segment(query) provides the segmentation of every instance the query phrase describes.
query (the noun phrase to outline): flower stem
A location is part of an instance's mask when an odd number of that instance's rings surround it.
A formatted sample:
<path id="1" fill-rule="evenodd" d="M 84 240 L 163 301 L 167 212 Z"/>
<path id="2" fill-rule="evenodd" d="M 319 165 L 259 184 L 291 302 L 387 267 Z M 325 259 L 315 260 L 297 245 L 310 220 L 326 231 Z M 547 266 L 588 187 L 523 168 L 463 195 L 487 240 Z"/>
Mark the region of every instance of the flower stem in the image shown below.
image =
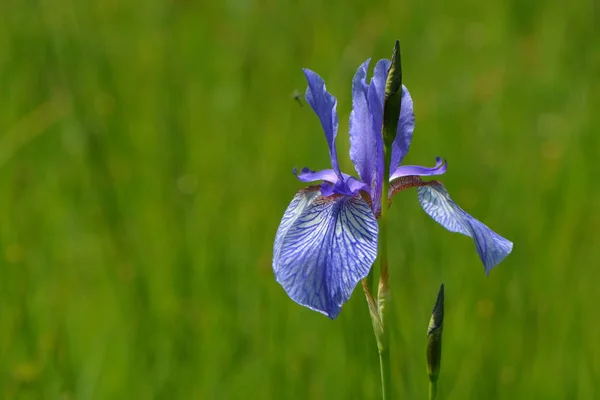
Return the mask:
<path id="1" fill-rule="evenodd" d="M 380 366 L 381 374 L 382 396 L 383 400 L 391 400 L 391 393 L 390 382 L 391 378 L 390 365 L 390 357 L 389 348 L 387 348 L 383 351 L 379 350 Z"/>
<path id="2" fill-rule="evenodd" d="M 429 384 L 429 400 L 435 400 L 437 396 L 437 381 L 430 381 Z"/>
<path id="3" fill-rule="evenodd" d="M 387 251 L 388 231 L 387 218 L 389 203 L 388 198 L 390 186 L 389 180 L 391 165 L 391 156 L 393 144 L 397 133 L 401 106 L 402 84 L 402 76 L 399 41 L 396 41 L 390 66 L 387 72 L 383 110 L 383 125 L 382 130 L 383 152 L 383 168 L 381 202 L 381 211 L 379 221 L 379 260 L 380 266 L 378 291 L 376 304 L 366 288 L 370 286 L 369 278 L 363 282 L 363 288 L 370 306 L 372 322 L 377 343 L 380 361 L 382 396 L 384 400 L 392 399 L 391 380 L 391 365 L 389 343 L 389 336 L 387 324 L 388 305 L 390 301 L 389 278 Z"/>
<path id="4" fill-rule="evenodd" d="M 377 301 L 379 317 L 382 328 L 378 335 L 376 331 L 377 342 L 380 361 L 380 365 L 382 392 L 382 396 L 384 400 L 391 400 L 391 369 L 390 360 L 389 337 L 387 326 L 387 311 L 390 297 L 390 293 L 388 281 L 389 277 L 387 251 L 388 229 L 387 223 L 388 205 L 389 182 L 385 178 L 382 189 L 381 210 L 381 214 L 379 222 L 379 251 L 380 271 Z M 387 148 L 384 152 L 384 177 L 389 176 L 389 169 L 391 153 Z"/>

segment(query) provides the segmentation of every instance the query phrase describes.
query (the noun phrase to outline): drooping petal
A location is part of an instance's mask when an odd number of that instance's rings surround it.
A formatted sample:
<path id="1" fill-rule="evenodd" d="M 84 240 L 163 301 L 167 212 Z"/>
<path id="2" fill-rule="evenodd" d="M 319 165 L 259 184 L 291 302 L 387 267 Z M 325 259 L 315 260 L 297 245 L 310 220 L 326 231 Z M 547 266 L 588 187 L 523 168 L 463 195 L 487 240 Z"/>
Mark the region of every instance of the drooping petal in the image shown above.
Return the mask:
<path id="1" fill-rule="evenodd" d="M 298 192 L 286 211 L 276 236 L 273 261 L 273 268 L 277 280 L 292 299 L 302 305 L 324 314 L 333 319 L 339 315 L 342 306 L 349 298 L 356 284 L 367 275 L 377 255 L 377 246 L 378 224 L 367 202 L 358 195 L 353 197 L 339 195 L 327 197 L 322 196 L 314 189 L 307 188 Z"/>
<path id="2" fill-rule="evenodd" d="M 392 155 L 390 172 L 392 171 L 400 165 L 404 157 L 408 152 L 412 140 L 412 136 L 414 129 L 415 120 L 413 106 L 413 102 L 409 92 L 403 84 L 402 90 L 401 109 L 397 131 L 397 134 L 392 146 Z"/>
<path id="3" fill-rule="evenodd" d="M 307 102 L 308 102 L 319 118 L 324 131 L 329 148 L 329 152 L 332 167 L 341 181 L 341 174 L 338 163 L 335 141 L 338 127 L 338 118 L 336 109 L 337 99 L 327 91 L 324 80 L 316 73 L 308 69 L 303 69 L 308 85 L 305 96 Z"/>
<path id="4" fill-rule="evenodd" d="M 285 237 L 289 229 L 307 207 L 311 204 L 314 199 L 320 195 L 319 186 L 317 185 L 313 185 L 299 190 L 296 194 L 286 210 L 281 221 L 275 237 L 274 247 L 273 266 L 275 266 L 275 261 L 278 257 Z"/>
<path id="5" fill-rule="evenodd" d="M 436 157 L 436 166 L 432 168 L 424 167 L 423 166 L 407 165 L 401 166 L 396 169 L 390 177 L 390 181 L 400 177 L 413 175 L 420 176 L 426 176 L 441 175 L 445 173 L 447 169 L 447 162 L 443 159 L 439 157 Z"/>
<path id="6" fill-rule="evenodd" d="M 350 157 L 360 178 L 371 186 L 375 177 L 375 168 L 376 146 L 377 135 L 373 130 L 373 120 L 367 99 L 368 87 L 366 80 L 367 70 L 370 60 L 369 58 L 359 67 L 352 81 L 352 109 L 349 122 L 350 150 Z"/>
<path id="7" fill-rule="evenodd" d="M 440 182 L 432 181 L 426 186 L 422 186 L 418 187 L 418 192 L 419 200 L 425 212 L 429 215 L 437 222 L 450 231 L 464 234 L 473 238 L 475 242 L 476 249 L 484 265 L 487 274 L 489 274 L 490 270 L 499 263 L 512 251 L 513 243 L 502 237 L 491 230 L 485 225 L 470 215 L 462 209 L 452 200 L 444 187 Z"/>

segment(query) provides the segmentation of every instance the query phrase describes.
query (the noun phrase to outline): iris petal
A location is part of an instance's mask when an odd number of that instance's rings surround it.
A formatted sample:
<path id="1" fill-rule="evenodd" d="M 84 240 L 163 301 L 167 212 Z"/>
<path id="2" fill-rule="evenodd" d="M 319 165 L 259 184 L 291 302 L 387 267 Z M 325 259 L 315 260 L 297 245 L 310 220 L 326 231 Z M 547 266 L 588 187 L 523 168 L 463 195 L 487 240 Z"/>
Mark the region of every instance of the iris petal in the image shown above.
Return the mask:
<path id="1" fill-rule="evenodd" d="M 306 77 L 308 84 L 305 96 L 306 100 L 310 105 L 319 118 L 324 131 L 329 148 L 330 157 L 332 168 L 341 180 L 341 174 L 338 163 L 335 141 L 338 128 L 338 117 L 336 109 L 337 102 L 336 98 L 327 91 L 324 80 L 316 73 L 308 69 L 303 69 L 304 73 Z"/>
<path id="2" fill-rule="evenodd" d="M 359 196 L 335 196 L 325 197 L 318 194 L 318 190 L 308 188 L 297 193 L 285 213 L 276 236 L 273 263 L 274 272 L 277 280 L 292 299 L 302 305 L 324 314 L 333 319 L 339 315 L 342 306 L 349 298 L 356 284 L 367 275 L 377 255 L 377 245 L 378 225 L 369 205 Z"/>
<path id="3" fill-rule="evenodd" d="M 380 201 L 383 178 L 383 141 L 381 133 L 382 127 L 383 101 L 387 71 L 390 64 L 389 60 L 379 60 L 375 66 L 373 77 L 368 85 L 366 79 L 369 59 L 358 68 L 353 80 L 353 107 L 350 119 L 350 156 L 361 179 L 370 186 L 368 191 L 372 197 L 375 211 L 380 207 Z"/>
<path id="4" fill-rule="evenodd" d="M 392 146 L 391 172 L 400 165 L 404 157 L 408 152 L 412 139 L 415 121 L 413 106 L 413 101 L 407 88 L 403 84 L 402 91 L 401 110 L 398 123 L 397 134 Z M 372 114 L 373 122 L 373 131 L 380 135 L 382 130 L 383 120 L 383 110 L 385 95 L 385 87 L 387 78 L 387 74 L 391 64 L 391 60 L 383 59 L 378 61 L 374 69 L 374 74 L 368 89 L 367 97 L 369 102 L 369 107 Z M 383 172 L 383 157 L 376 163 Z M 383 152 L 383 143 L 380 139 L 381 153 Z"/>
<path id="5" fill-rule="evenodd" d="M 318 180 L 322 180 L 327 181 L 332 183 L 336 183 L 339 179 L 335 171 L 331 169 L 327 169 L 318 171 L 313 171 L 307 168 L 303 168 L 299 174 L 294 168 L 294 173 L 300 181 L 305 182 L 313 182 Z"/>
<path id="6" fill-rule="evenodd" d="M 415 175 L 418 176 L 428 176 L 441 175 L 445 173 L 447 169 L 447 164 L 445 160 L 439 157 L 436 157 L 436 166 L 432 168 L 424 167 L 423 166 L 407 165 L 398 167 L 390 177 L 390 181 L 399 177 Z"/>
<path id="7" fill-rule="evenodd" d="M 384 163 L 382 130 L 383 122 L 383 108 L 385 93 L 385 87 L 388 71 L 391 64 L 390 60 L 382 59 L 377 62 L 374 69 L 373 77 L 370 83 L 367 96 L 369 103 L 369 109 L 372 115 L 373 127 L 373 132 L 376 138 L 375 147 L 373 150 L 375 154 L 375 176 L 373 188 L 371 194 L 373 200 L 374 212 L 378 213 L 381 206 L 381 197 L 383 178 Z"/>
<path id="8" fill-rule="evenodd" d="M 357 179 L 345 173 L 341 173 L 343 179 L 341 181 L 332 169 L 328 169 L 319 171 L 313 171 L 307 168 L 303 168 L 299 174 L 294 168 L 294 173 L 301 182 L 312 182 L 320 180 L 327 182 L 321 186 L 321 191 L 324 196 L 329 196 L 335 194 L 340 194 L 352 196 L 356 194 L 361 190 L 369 192 L 369 186 Z"/>
<path id="9" fill-rule="evenodd" d="M 374 178 L 376 149 L 376 144 L 377 136 L 373 130 L 373 119 L 369 109 L 369 105 L 367 101 L 367 93 L 368 87 L 366 83 L 367 68 L 370 60 L 366 60 L 358 69 L 353 79 L 352 86 L 352 101 L 353 107 L 350 116 L 349 125 L 350 147 L 350 157 L 360 178 L 366 183 L 371 184 Z"/>
<path id="10" fill-rule="evenodd" d="M 499 263 L 512 251 L 513 243 L 502 237 L 493 231 L 459 207 L 450 197 L 448 193 L 442 184 L 436 181 L 432 181 L 426 186 L 418 187 L 418 194 L 421 205 L 427 214 L 449 231 L 456 232 L 472 237 L 475 241 L 476 249 L 485 267 L 486 274 L 489 274 L 490 270 Z"/>
<path id="11" fill-rule="evenodd" d="M 285 237 L 289 229 L 302 213 L 312 202 L 316 197 L 320 195 L 319 187 L 315 185 L 299 190 L 286 210 L 278 228 L 275 239 L 274 248 L 274 267 L 275 265 L 275 261 L 278 257 L 280 251 Z"/>
<path id="12" fill-rule="evenodd" d="M 379 133 L 381 133 L 383 121 L 383 108 L 385 96 L 385 89 L 388 71 L 391 64 L 391 60 L 383 59 L 378 61 L 374 69 L 373 77 L 369 86 L 369 100 L 375 120 L 374 130 Z"/>
<path id="13" fill-rule="evenodd" d="M 392 146 L 392 153 L 391 166 L 390 170 L 393 170 L 400 165 L 403 159 L 408 152 L 412 140 L 412 136 L 414 129 L 415 120 L 413 106 L 413 101 L 407 88 L 403 85 L 402 90 L 401 109 L 397 131 L 397 134 Z"/>

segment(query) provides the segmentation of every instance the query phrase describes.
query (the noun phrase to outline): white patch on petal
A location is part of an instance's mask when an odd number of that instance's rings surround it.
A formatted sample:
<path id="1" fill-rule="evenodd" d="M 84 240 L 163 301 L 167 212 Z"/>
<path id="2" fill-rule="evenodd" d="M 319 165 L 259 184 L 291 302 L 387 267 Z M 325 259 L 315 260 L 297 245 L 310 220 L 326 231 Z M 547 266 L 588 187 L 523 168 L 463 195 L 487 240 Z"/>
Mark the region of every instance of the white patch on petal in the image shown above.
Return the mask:
<path id="1" fill-rule="evenodd" d="M 274 254 L 273 259 L 277 260 L 282 245 L 282 241 L 289 229 L 307 207 L 311 204 L 314 199 L 320 195 L 320 191 L 318 187 L 308 187 L 310 188 L 305 188 L 298 191 L 284 213 L 282 220 L 276 234 L 274 248 Z M 275 269 L 276 266 L 274 261 L 273 268 Z"/>

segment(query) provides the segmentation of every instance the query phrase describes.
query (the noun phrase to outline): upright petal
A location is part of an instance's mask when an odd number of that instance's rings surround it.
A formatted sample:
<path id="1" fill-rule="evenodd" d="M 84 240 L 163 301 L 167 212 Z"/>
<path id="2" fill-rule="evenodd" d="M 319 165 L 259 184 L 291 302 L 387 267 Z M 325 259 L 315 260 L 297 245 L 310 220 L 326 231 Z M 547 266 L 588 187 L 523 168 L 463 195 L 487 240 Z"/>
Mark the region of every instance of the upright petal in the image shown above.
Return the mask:
<path id="1" fill-rule="evenodd" d="M 374 69 L 373 77 L 369 86 L 369 100 L 371 111 L 375 118 L 375 123 L 374 128 L 377 133 L 382 134 L 383 116 L 383 108 L 385 97 L 385 89 L 388 71 L 391 64 L 391 60 L 383 59 L 378 61 Z"/>
<path id="2" fill-rule="evenodd" d="M 371 187 L 370 191 L 374 212 L 377 213 L 380 207 L 383 178 L 383 140 L 382 136 L 383 114 L 383 107 L 387 75 L 391 62 L 385 59 L 378 61 L 374 68 L 373 77 L 367 86 L 366 78 L 369 60 L 362 64 L 357 71 L 353 80 L 353 108 L 350 119 L 350 133 L 351 143 L 350 156 L 361 179 Z"/>
<path id="3" fill-rule="evenodd" d="M 400 165 L 403 159 L 408 152 L 412 140 L 412 136 L 414 129 L 415 120 L 412 99 L 406 87 L 403 85 L 402 91 L 401 109 L 398 126 L 397 134 L 392 146 L 392 158 L 390 171 L 392 171 Z"/>
<path id="4" fill-rule="evenodd" d="M 397 134 L 392 147 L 392 157 L 390 171 L 394 171 L 399 166 L 409 149 L 414 129 L 415 117 L 414 119 L 413 101 L 407 88 L 403 84 L 402 91 L 401 110 L 399 120 Z M 383 124 L 383 108 L 385 97 L 385 87 L 387 78 L 387 74 L 391 64 L 391 60 L 383 59 L 376 64 L 374 71 L 374 75 L 369 86 L 368 96 L 370 110 L 373 116 L 374 131 L 381 135 Z M 381 161 L 381 168 L 383 171 L 383 158 Z M 383 143 L 381 139 L 381 145 L 383 149 Z"/>
<path id="5" fill-rule="evenodd" d="M 375 65 L 373 77 L 369 85 L 368 94 L 369 109 L 371 113 L 373 122 L 373 130 L 376 138 L 375 155 L 375 179 L 371 196 L 373 200 L 373 208 L 376 215 L 381 207 L 381 194 L 382 190 L 384 165 L 383 144 L 383 135 L 382 131 L 383 125 L 383 108 L 385 93 L 385 86 L 388 72 L 391 62 L 386 59 L 381 59 Z"/>
<path id="6" fill-rule="evenodd" d="M 366 80 L 367 70 L 370 60 L 368 59 L 359 67 L 353 79 L 352 86 L 352 109 L 349 122 L 350 150 L 350 157 L 360 178 L 370 186 L 374 183 L 375 175 L 375 164 L 377 135 L 373 128 L 373 120 L 367 99 L 368 87 Z"/>
<path id="7" fill-rule="evenodd" d="M 447 191 L 441 183 L 436 181 L 432 181 L 426 186 L 418 187 L 418 194 L 421 205 L 427 214 L 431 216 L 434 220 L 450 231 L 460 233 L 471 237 L 475 240 L 476 249 L 484 265 L 487 274 L 489 274 L 490 270 L 499 263 L 512 251 L 513 243 L 502 237 L 488 228 L 487 226 L 471 216 L 457 205 L 450 197 Z"/>
<path id="8" fill-rule="evenodd" d="M 342 306 L 349 298 L 356 284 L 367 275 L 377 255 L 377 245 L 378 225 L 369 205 L 358 195 L 353 197 L 339 196 L 322 197 L 314 188 L 308 188 L 298 192 L 286 211 L 276 236 L 274 251 L 273 268 L 277 280 L 292 299 L 302 305 L 324 314 L 333 319 L 339 315 Z"/>
<path id="9" fill-rule="evenodd" d="M 306 77 L 308 84 L 305 97 L 307 101 L 313 109 L 319 118 L 324 131 L 329 148 L 331 163 L 333 169 L 341 180 L 342 178 L 338 163 L 336 150 L 335 139 L 337 134 L 338 124 L 338 118 L 336 108 L 337 101 L 335 97 L 329 93 L 326 89 L 325 83 L 321 77 L 316 73 L 308 69 L 303 69 L 304 73 Z"/>

